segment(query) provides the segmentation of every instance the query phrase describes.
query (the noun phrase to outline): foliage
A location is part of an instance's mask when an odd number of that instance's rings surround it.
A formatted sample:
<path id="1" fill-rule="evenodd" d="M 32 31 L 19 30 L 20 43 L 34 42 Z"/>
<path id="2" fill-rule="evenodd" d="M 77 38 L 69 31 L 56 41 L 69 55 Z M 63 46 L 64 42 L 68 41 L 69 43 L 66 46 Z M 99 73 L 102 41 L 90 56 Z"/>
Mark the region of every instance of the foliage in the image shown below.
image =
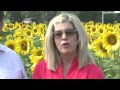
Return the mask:
<path id="1" fill-rule="evenodd" d="M 113 24 L 109 23 L 107 24 L 103 24 L 99 22 L 97 23 L 95 23 L 92 21 L 88 22 L 87 21 L 84 25 L 86 31 L 88 35 L 89 41 L 89 42 L 88 46 L 93 57 L 96 63 L 101 69 L 105 75 L 105 78 L 110 79 L 116 79 L 120 78 L 120 28 L 119 30 L 120 23 Z"/>
<path id="2" fill-rule="evenodd" d="M 114 59 L 112 60 L 108 58 L 102 59 L 95 56 L 94 57 L 94 58 L 96 62 L 96 64 L 100 67 L 101 67 L 102 70 L 105 75 L 106 79 L 119 79 L 120 77 L 120 61 L 117 57 L 117 59 Z"/>

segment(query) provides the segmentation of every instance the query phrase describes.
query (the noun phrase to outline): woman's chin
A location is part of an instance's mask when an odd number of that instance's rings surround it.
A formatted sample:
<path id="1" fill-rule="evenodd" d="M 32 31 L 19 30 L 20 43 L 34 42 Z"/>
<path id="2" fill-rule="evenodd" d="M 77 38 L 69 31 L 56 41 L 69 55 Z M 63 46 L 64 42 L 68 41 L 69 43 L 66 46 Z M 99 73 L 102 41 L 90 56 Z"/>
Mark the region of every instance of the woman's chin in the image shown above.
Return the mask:
<path id="1" fill-rule="evenodd" d="M 64 55 L 68 55 L 73 54 L 69 51 L 62 51 L 61 53 Z"/>

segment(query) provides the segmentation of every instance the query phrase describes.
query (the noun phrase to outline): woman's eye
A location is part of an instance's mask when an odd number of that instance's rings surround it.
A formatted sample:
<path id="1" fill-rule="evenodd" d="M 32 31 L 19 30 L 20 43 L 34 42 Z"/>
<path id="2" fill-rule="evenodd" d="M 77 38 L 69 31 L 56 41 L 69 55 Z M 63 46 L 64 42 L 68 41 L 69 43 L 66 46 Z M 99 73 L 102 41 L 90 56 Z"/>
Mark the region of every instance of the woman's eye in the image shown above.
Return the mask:
<path id="1" fill-rule="evenodd" d="M 60 36 L 62 34 L 60 33 L 56 33 L 57 36 Z"/>

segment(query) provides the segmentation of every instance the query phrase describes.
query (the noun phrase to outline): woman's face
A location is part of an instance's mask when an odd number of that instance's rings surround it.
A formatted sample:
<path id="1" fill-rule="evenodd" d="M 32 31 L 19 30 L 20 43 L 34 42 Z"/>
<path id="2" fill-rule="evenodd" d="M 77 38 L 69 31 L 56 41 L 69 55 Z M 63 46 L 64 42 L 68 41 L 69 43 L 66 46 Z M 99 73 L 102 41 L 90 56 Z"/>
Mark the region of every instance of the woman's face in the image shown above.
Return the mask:
<path id="1" fill-rule="evenodd" d="M 71 54 L 76 53 L 77 43 L 77 31 L 74 30 L 76 29 L 74 29 L 72 24 L 67 22 L 63 22 L 65 23 L 60 23 L 55 25 L 55 30 L 53 35 L 55 43 L 55 44 L 57 48 L 60 53 L 60 54 L 67 55 Z"/>

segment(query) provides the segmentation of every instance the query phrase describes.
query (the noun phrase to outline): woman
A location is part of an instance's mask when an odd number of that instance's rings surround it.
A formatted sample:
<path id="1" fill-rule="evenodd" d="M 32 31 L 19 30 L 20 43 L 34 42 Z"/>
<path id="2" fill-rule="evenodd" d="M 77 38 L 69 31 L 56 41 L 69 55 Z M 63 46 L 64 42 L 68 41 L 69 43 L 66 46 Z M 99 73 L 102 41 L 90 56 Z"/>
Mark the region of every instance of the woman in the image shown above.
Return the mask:
<path id="1" fill-rule="evenodd" d="M 68 13 L 61 13 L 61 14 L 53 18 L 50 22 L 48 26 L 48 29 L 46 33 L 45 50 L 45 60 L 39 62 L 36 66 L 32 76 L 32 79 L 103 79 L 104 77 L 104 75 L 99 67 L 95 65 L 95 64 L 89 52 L 88 47 L 88 40 L 87 35 L 84 28 L 83 27 L 80 20 L 79 19 L 76 15 Z"/>

